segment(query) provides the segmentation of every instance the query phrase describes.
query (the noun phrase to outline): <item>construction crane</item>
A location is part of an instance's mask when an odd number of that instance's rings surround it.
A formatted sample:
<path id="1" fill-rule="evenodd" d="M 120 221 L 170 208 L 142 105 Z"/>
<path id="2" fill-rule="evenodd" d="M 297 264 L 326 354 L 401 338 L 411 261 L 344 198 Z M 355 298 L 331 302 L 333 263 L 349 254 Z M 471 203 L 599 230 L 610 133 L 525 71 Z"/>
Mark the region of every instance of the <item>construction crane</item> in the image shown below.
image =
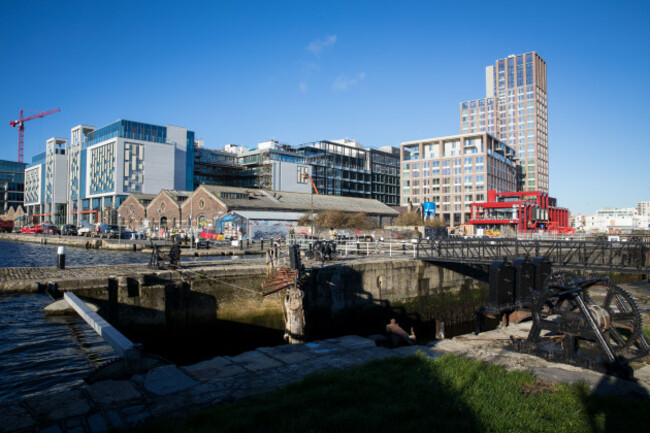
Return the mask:
<path id="1" fill-rule="evenodd" d="M 61 111 L 58 107 L 57 108 L 32 115 L 33 116 L 23 117 L 23 109 L 20 110 L 20 116 L 17 120 L 8 122 L 13 127 L 18 126 L 18 162 L 23 162 L 24 140 L 24 122 L 38 118 L 41 118 L 54 113 Z"/>
<path id="2" fill-rule="evenodd" d="M 309 180 L 313 188 L 317 195 L 319 195 L 319 191 L 318 191 L 316 186 L 311 177 L 308 173 L 303 173 L 302 177 L 303 177 L 304 180 Z"/>

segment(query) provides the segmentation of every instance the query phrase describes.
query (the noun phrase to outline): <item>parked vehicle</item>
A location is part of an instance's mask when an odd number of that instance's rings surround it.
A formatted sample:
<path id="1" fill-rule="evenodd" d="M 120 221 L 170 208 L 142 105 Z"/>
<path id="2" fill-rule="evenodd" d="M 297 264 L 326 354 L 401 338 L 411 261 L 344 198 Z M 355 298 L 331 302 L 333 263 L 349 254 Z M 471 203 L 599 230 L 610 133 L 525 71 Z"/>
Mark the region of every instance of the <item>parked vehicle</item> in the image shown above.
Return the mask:
<path id="1" fill-rule="evenodd" d="M 64 235 L 72 235 L 76 236 L 78 233 L 77 227 L 75 225 L 67 224 L 62 226 L 61 230 L 61 234 Z"/>
<path id="2" fill-rule="evenodd" d="M 83 221 L 79 227 L 77 229 L 77 234 L 81 236 L 83 236 L 90 237 L 95 230 L 95 226 L 87 222 Z"/>
<path id="3" fill-rule="evenodd" d="M 35 225 L 33 226 L 25 226 L 21 231 L 22 233 L 35 234 L 41 234 L 45 231 L 41 225 Z"/>
<path id="4" fill-rule="evenodd" d="M 14 221 L 12 220 L 4 220 L 0 218 L 0 232 L 12 233 L 14 226 Z"/>
<path id="5" fill-rule="evenodd" d="M 203 229 L 200 234 L 201 239 L 214 240 L 225 240 L 224 236 L 215 229 Z"/>
<path id="6" fill-rule="evenodd" d="M 47 223 L 42 225 L 43 231 L 44 234 L 61 235 L 61 231 L 56 225 Z"/>
<path id="7" fill-rule="evenodd" d="M 100 226 L 98 234 L 100 238 L 118 238 L 120 234 L 120 228 L 116 225 L 106 224 L 104 224 Z"/>

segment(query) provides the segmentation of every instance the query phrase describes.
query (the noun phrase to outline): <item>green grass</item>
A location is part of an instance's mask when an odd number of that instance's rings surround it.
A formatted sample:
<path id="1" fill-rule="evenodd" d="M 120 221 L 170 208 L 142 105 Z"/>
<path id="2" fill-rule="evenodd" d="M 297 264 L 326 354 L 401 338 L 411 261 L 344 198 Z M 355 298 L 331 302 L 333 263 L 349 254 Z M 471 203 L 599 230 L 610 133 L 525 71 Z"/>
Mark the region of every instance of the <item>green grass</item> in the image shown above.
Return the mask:
<path id="1" fill-rule="evenodd" d="M 602 397 L 591 394 L 585 386 L 552 385 L 538 382 L 528 373 L 506 372 L 496 366 L 446 355 L 435 360 L 422 356 L 378 361 L 352 369 L 312 374 L 300 382 L 279 391 L 202 411 L 183 419 L 164 420 L 140 426 L 137 432 L 246 432 L 253 431 L 276 432 L 439 432 L 568 432 L 645 431 L 650 403 L 646 400 L 630 398 Z"/>
<path id="2" fill-rule="evenodd" d="M 644 326 L 643 329 L 643 331 L 647 337 L 648 338 L 650 339 L 650 326 Z"/>

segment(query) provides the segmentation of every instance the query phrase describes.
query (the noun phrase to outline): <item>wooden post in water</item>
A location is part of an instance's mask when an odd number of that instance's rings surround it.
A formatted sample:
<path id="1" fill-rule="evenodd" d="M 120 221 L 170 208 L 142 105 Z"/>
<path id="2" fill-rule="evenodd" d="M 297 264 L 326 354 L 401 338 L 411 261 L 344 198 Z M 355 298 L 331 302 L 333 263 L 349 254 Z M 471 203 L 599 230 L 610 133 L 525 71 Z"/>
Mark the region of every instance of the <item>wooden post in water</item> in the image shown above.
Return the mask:
<path id="1" fill-rule="evenodd" d="M 286 296 L 284 301 L 284 305 L 286 314 L 285 333 L 285 339 L 288 343 L 293 344 L 303 343 L 306 341 L 305 328 L 305 318 L 303 301 L 304 299 L 304 293 L 297 285 L 298 279 L 296 279 L 296 284 L 287 290 Z"/>

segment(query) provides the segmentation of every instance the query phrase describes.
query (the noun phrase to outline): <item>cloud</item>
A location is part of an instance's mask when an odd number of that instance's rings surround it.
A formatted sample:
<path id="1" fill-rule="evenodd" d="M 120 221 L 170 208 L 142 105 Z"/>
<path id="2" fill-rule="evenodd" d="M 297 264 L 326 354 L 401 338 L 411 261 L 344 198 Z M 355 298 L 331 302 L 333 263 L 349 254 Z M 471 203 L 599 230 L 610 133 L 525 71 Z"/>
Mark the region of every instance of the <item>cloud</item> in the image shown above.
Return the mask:
<path id="1" fill-rule="evenodd" d="M 332 88 L 336 90 L 346 90 L 351 87 L 357 85 L 360 81 L 364 80 L 366 76 L 366 72 L 358 72 L 354 77 L 349 77 L 345 74 L 339 75 L 333 83 Z"/>
<path id="2" fill-rule="evenodd" d="M 337 39 L 337 35 L 330 35 L 322 40 L 318 39 L 311 42 L 306 48 L 306 50 L 310 51 L 312 54 L 317 55 L 325 48 L 333 46 Z"/>
<path id="3" fill-rule="evenodd" d="M 308 86 L 306 82 L 302 81 L 304 82 L 300 82 L 298 86 L 299 88 L 302 92 L 306 92 L 308 90 Z"/>

